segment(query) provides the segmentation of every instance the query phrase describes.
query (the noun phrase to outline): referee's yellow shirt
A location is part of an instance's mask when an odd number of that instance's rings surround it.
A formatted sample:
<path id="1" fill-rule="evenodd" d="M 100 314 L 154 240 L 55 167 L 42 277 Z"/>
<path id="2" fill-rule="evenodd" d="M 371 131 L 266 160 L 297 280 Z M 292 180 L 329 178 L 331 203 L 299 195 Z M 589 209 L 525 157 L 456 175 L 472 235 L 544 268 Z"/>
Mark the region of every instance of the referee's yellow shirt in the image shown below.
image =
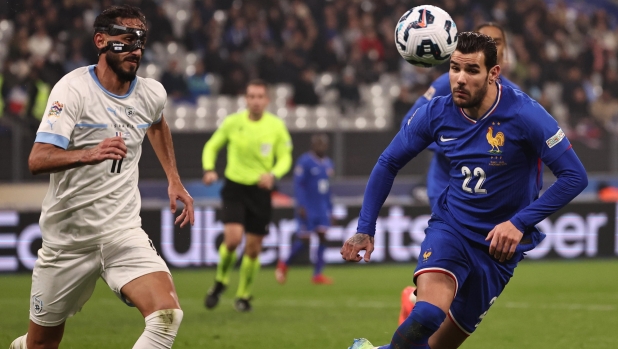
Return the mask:
<path id="1" fill-rule="evenodd" d="M 250 120 L 248 109 L 226 117 L 222 123 L 205 145 L 202 156 L 202 164 L 205 171 L 214 169 L 217 153 L 227 143 L 227 165 L 225 171 L 225 177 L 230 180 L 245 185 L 254 185 L 258 183 L 260 176 L 265 173 L 272 173 L 276 178 L 280 178 L 288 172 L 292 165 L 292 144 L 290 135 L 282 120 L 273 114 L 265 111 L 261 119 L 257 121 Z"/>

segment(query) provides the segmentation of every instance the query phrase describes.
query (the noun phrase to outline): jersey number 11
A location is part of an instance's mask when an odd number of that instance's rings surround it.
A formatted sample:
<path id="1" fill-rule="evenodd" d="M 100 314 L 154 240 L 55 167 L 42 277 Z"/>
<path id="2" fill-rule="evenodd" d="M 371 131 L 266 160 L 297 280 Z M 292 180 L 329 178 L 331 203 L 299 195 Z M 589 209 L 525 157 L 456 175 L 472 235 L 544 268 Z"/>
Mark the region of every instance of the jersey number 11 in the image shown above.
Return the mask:
<path id="1" fill-rule="evenodd" d="M 123 160 L 123 158 L 119 159 L 121 160 L 113 160 L 112 166 L 111 169 L 111 173 L 120 173 Z"/>

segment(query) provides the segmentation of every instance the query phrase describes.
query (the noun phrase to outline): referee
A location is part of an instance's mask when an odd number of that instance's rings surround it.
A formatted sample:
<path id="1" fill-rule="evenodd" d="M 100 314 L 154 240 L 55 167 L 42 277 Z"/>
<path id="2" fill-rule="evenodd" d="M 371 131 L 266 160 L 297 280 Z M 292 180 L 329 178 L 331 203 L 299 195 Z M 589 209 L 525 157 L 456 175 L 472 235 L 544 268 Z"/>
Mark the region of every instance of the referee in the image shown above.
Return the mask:
<path id="1" fill-rule="evenodd" d="M 222 205 L 222 220 L 224 224 L 224 240 L 219 249 L 219 260 L 214 284 L 208 292 L 205 301 L 206 308 L 211 309 L 218 304 L 220 296 L 228 285 L 231 271 L 236 261 L 236 249 L 242 240 L 243 232 L 246 232 L 246 243 L 240 269 L 240 279 L 234 306 L 237 311 L 244 312 L 250 311 L 251 288 L 259 270 L 259 255 L 262 249 L 262 240 L 268 233 L 268 228 L 271 218 L 271 192 L 275 180 L 281 178 L 290 170 L 292 163 L 292 149 L 291 138 L 283 122 L 275 115 L 265 111 L 269 101 L 266 82 L 259 80 L 250 81 L 246 90 L 246 100 L 248 109 L 228 116 L 206 144 L 203 151 L 202 158 L 204 173 L 203 182 L 208 186 L 219 178 L 214 170 L 217 153 L 227 143 L 227 165 L 225 171 L 225 183 L 221 191 Z"/>

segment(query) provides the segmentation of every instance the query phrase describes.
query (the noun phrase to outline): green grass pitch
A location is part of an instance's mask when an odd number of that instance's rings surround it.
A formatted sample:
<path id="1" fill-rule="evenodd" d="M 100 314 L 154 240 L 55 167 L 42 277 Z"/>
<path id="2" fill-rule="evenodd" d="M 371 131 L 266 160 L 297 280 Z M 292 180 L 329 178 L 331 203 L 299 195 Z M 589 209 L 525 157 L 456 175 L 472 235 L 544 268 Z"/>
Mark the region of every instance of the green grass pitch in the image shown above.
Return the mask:
<path id="1" fill-rule="evenodd" d="M 397 325 L 400 291 L 410 282 L 414 264 L 369 265 L 326 266 L 326 274 L 334 278 L 335 285 L 317 286 L 310 283 L 311 267 L 291 267 L 287 285 L 281 286 L 275 282 L 273 268 L 263 268 L 255 286 L 254 312 L 238 313 L 231 307 L 239 272 L 234 271 L 232 283 L 215 311 L 207 311 L 203 306 L 204 295 L 214 276 L 214 270 L 174 270 L 173 274 L 185 316 L 173 348 L 264 349 L 274 348 L 299 349 L 327 348 L 346 349 L 355 337 L 366 337 L 377 345 L 387 343 Z M 618 349 L 618 260 L 594 261 L 524 262 L 516 269 L 515 276 L 489 312 L 479 328 L 464 344 L 462 348 L 592 349 Z M 130 348 L 143 330 L 143 320 L 137 310 L 125 307 L 101 280 L 93 296 L 80 313 L 68 320 L 62 348 Z M 7 348 L 12 340 L 26 331 L 28 318 L 30 275 L 0 275 L 0 348 Z"/>

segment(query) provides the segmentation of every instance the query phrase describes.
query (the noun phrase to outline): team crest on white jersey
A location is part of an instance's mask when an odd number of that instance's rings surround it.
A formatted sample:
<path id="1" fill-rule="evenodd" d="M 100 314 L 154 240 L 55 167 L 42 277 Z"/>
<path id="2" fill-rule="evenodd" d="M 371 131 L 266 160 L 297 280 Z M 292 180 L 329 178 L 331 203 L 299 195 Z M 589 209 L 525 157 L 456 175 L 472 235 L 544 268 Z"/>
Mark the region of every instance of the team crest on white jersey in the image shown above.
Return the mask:
<path id="1" fill-rule="evenodd" d="M 43 302 L 37 296 L 33 296 L 32 303 L 33 301 L 33 309 L 35 314 L 39 314 L 42 312 L 43 308 Z"/>
<path id="2" fill-rule="evenodd" d="M 128 117 L 133 117 L 136 113 L 135 108 L 131 106 L 125 108 L 125 112 Z"/>

